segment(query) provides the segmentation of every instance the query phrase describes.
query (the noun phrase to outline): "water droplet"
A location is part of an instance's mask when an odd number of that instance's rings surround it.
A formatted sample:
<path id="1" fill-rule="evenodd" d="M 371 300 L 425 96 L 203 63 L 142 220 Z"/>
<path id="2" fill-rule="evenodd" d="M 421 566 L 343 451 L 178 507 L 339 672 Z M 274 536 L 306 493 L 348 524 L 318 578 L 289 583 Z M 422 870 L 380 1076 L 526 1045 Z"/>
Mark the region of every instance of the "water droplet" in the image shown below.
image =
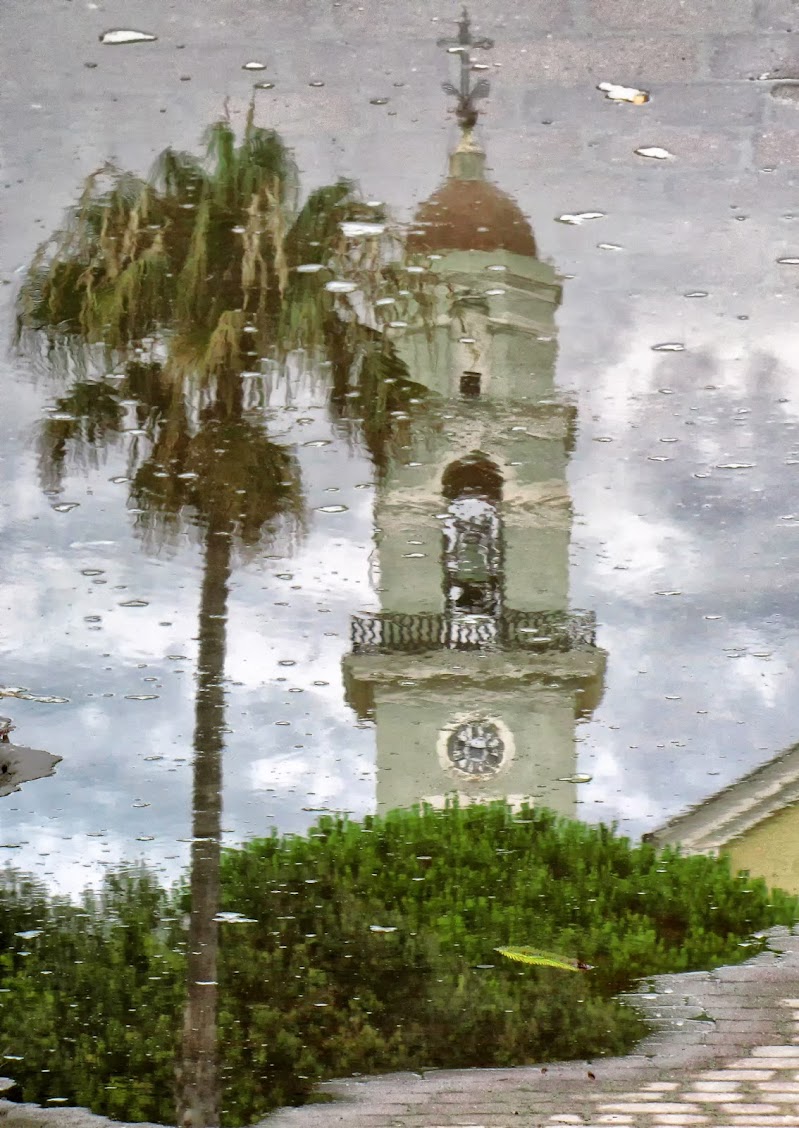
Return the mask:
<path id="1" fill-rule="evenodd" d="M 317 448 L 321 448 L 327 446 L 331 444 L 331 440 L 323 439 L 317 440 L 311 440 L 307 441 L 302 444 L 305 447 Z"/>
<path id="2" fill-rule="evenodd" d="M 397 931 L 397 927 L 393 926 L 383 926 L 374 924 L 369 926 L 370 932 L 384 934 L 392 933 Z"/>
<path id="3" fill-rule="evenodd" d="M 343 234 L 347 237 L 355 237 L 384 234 L 386 228 L 385 223 L 364 221 L 345 221 L 340 224 L 340 228 Z"/>
<path id="4" fill-rule="evenodd" d="M 389 99 L 385 97 L 377 97 L 369 100 L 369 104 L 377 106 L 382 106 L 388 104 Z"/>
<path id="5" fill-rule="evenodd" d="M 755 463 L 741 463 L 729 462 L 731 463 L 718 464 L 713 468 L 718 469 L 726 469 L 737 470 L 755 468 Z"/>
<path id="6" fill-rule="evenodd" d="M 283 660 L 279 660 L 278 665 L 286 667 L 286 666 L 290 667 L 296 665 L 296 661 L 289 659 L 285 659 Z"/>
<path id="7" fill-rule="evenodd" d="M 149 606 L 149 602 L 141 599 L 132 599 L 130 600 L 121 602 L 117 605 L 121 607 L 132 608 L 137 608 Z"/>
<path id="8" fill-rule="evenodd" d="M 130 695 L 125 695 L 125 700 L 138 701 L 147 701 L 159 699 L 159 694 L 132 694 Z M 133 803 L 135 807 L 137 804 Z"/>
<path id="9" fill-rule="evenodd" d="M 272 82 L 267 81 L 263 82 L 258 82 L 254 84 L 254 89 L 267 90 L 274 89 L 275 84 Z"/>
<path id="10" fill-rule="evenodd" d="M 147 808 L 151 805 L 149 802 L 139 799 L 132 801 L 131 807 L 136 808 Z"/>
<path id="11" fill-rule="evenodd" d="M 326 513 L 341 513 L 347 511 L 348 507 L 345 505 L 329 505 L 327 506 L 317 507 L 317 512 Z"/>
<path id="12" fill-rule="evenodd" d="M 247 917 L 239 912 L 229 911 L 220 911 L 212 918 L 215 922 L 224 923 L 257 923 L 256 919 Z"/>
<path id="13" fill-rule="evenodd" d="M 694 299 L 701 298 L 705 298 L 709 296 L 709 292 L 700 290 L 690 291 L 685 293 L 683 297 Z"/>
<path id="14" fill-rule="evenodd" d="M 115 45 L 142 42 L 149 42 L 157 40 L 157 36 L 153 34 L 133 29 L 121 29 L 117 28 L 110 29 L 100 35 L 99 39 L 102 44 Z"/>
<path id="15" fill-rule="evenodd" d="M 35 938 L 42 935 L 42 930 L 33 929 L 25 931 L 17 932 L 14 935 L 22 939 L 27 940 Z"/>
<path id="16" fill-rule="evenodd" d="M 642 147 L 635 150 L 635 154 L 646 158 L 650 158 L 660 160 L 664 160 L 673 159 L 673 154 L 664 148 L 656 146 Z"/>
<path id="17" fill-rule="evenodd" d="M 685 344 L 678 342 L 664 342 L 651 346 L 652 351 L 677 352 L 685 350 Z"/>
<path id="18" fill-rule="evenodd" d="M 610 243 L 600 243 L 596 245 L 598 249 L 613 251 L 620 251 L 624 249 L 621 245 Z"/>
<path id="19" fill-rule="evenodd" d="M 150 842 L 155 841 L 155 836 L 151 835 L 140 835 L 142 836 L 137 836 L 135 840 L 139 842 Z"/>
<path id="20" fill-rule="evenodd" d="M 778 264 L 789 265 L 799 265 L 799 257 L 781 257 L 776 260 Z"/>
<path id="21" fill-rule="evenodd" d="M 320 88 L 325 85 L 323 81 L 318 80 L 314 80 L 309 82 L 309 86 L 315 88 Z"/>
<path id="22" fill-rule="evenodd" d="M 604 92 L 607 99 L 614 101 L 621 101 L 636 105 L 646 104 L 650 100 L 650 96 L 649 92 L 635 88 L 620 85 L 608 82 L 603 82 L 598 84 L 597 89 Z"/>
<path id="23" fill-rule="evenodd" d="M 252 60 L 242 65 L 242 69 L 252 71 L 258 71 L 266 69 L 266 64 L 261 62 Z"/>
<path id="24" fill-rule="evenodd" d="M 81 575 L 88 577 L 93 577 L 98 576 L 104 574 L 104 570 L 100 569 L 89 568 L 81 570 Z"/>
<path id="25" fill-rule="evenodd" d="M 78 507 L 80 503 L 74 502 L 67 502 L 63 503 L 58 503 L 51 506 L 51 507 L 55 512 L 64 513 L 69 512 Z"/>
<path id="26" fill-rule="evenodd" d="M 593 212 L 584 212 L 582 213 L 566 213 L 556 217 L 556 221 L 568 225 L 581 225 L 590 220 L 601 218 L 605 217 L 605 213 Z"/>
<path id="27" fill-rule="evenodd" d="M 352 282 L 341 280 L 333 280 L 325 284 L 325 289 L 330 292 L 335 293 L 351 293 L 357 289 L 357 285 Z"/>
<path id="28" fill-rule="evenodd" d="M 115 476 L 109 479 L 111 483 L 116 484 L 122 484 L 127 483 L 131 481 L 130 477 L 122 475 L 118 476 Z"/>
<path id="29" fill-rule="evenodd" d="M 591 782 L 593 777 L 589 774 L 577 773 L 572 775 L 563 777 L 558 777 L 558 782 L 564 782 L 578 784 L 582 784 Z"/>

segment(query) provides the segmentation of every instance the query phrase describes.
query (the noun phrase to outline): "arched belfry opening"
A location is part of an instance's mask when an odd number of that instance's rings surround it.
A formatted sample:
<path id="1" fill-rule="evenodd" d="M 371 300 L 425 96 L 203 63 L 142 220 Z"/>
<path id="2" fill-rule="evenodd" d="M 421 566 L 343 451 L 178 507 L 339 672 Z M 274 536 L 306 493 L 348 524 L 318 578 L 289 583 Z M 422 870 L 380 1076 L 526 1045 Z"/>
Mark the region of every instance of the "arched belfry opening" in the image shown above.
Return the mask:
<path id="1" fill-rule="evenodd" d="M 448 465 L 442 476 L 442 493 L 447 504 L 446 517 L 443 524 L 443 563 L 446 612 L 448 616 L 479 615 L 498 619 L 502 610 L 503 565 L 501 508 L 503 484 L 503 476 L 496 464 L 481 452 L 475 452 Z"/>

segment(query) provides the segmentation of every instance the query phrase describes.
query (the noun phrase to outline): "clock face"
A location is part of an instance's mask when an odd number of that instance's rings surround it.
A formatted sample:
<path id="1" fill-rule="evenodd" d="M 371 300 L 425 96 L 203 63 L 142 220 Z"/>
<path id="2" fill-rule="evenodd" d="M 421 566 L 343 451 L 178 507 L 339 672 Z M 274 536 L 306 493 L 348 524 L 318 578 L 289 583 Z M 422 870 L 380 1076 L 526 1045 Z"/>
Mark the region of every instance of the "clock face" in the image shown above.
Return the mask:
<path id="1" fill-rule="evenodd" d="M 450 761 L 457 770 L 465 774 L 476 778 L 492 776 L 497 772 L 503 763 L 505 747 L 496 725 L 487 720 L 473 720 L 459 725 L 450 735 L 447 746 L 447 753 Z"/>

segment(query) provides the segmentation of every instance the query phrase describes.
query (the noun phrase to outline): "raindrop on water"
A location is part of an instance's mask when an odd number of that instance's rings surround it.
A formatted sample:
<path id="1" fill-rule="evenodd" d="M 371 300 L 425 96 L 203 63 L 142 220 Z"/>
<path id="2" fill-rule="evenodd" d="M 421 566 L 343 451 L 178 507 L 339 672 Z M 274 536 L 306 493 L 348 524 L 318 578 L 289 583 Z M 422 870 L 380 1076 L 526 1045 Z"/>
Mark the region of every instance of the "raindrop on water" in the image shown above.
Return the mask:
<path id="1" fill-rule="evenodd" d="M 100 42 L 104 44 L 113 45 L 155 41 L 158 37 L 156 35 L 138 30 L 130 29 L 119 29 L 117 28 L 108 30 L 99 36 Z"/>
<path id="2" fill-rule="evenodd" d="M 117 604 L 121 607 L 132 608 L 137 608 L 149 606 L 148 601 L 138 599 L 127 600 Z"/>
<path id="3" fill-rule="evenodd" d="M 78 507 L 80 503 L 74 502 L 67 502 L 63 503 L 53 504 L 51 508 L 56 512 L 63 513 L 69 512 Z"/>
<path id="4" fill-rule="evenodd" d="M 673 159 L 673 154 L 664 148 L 656 146 L 651 146 L 647 147 L 642 147 L 635 150 L 635 154 L 646 158 L 650 158 L 660 160 L 664 160 Z"/>
<path id="5" fill-rule="evenodd" d="M 581 225 L 587 221 L 604 217 L 606 213 L 594 212 L 588 212 L 579 213 L 566 213 L 556 217 L 557 222 L 569 225 Z"/>
<path id="6" fill-rule="evenodd" d="M 379 235 L 385 232 L 387 226 L 383 223 L 364 221 L 345 221 L 340 224 L 340 228 L 343 234 L 347 237 L 355 237 L 373 235 Z"/>
<path id="7" fill-rule="evenodd" d="M 258 71 L 266 69 L 266 64 L 259 61 L 251 60 L 242 65 L 242 69 L 252 71 Z"/>
<path id="8" fill-rule="evenodd" d="M 333 280 L 325 284 L 325 289 L 330 292 L 335 293 L 349 293 L 354 291 L 357 289 L 357 285 L 352 282 L 340 280 Z"/>
<path id="9" fill-rule="evenodd" d="M 317 507 L 317 512 L 326 513 L 339 513 L 347 511 L 349 508 L 345 505 L 329 505 L 327 506 Z"/>

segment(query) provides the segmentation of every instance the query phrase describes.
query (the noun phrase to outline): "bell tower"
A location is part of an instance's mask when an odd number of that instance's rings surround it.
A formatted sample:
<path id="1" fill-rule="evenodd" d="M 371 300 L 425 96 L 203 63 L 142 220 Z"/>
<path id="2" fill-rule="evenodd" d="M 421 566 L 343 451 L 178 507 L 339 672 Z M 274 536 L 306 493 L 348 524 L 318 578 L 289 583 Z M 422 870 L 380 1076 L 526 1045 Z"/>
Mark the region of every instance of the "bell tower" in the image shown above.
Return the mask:
<path id="1" fill-rule="evenodd" d="M 572 816 L 575 812 L 575 720 L 593 710 L 601 695 L 606 654 L 596 647 L 593 614 L 569 609 L 568 582 L 571 511 L 566 472 L 575 424 L 575 409 L 557 399 L 554 381 L 557 348 L 555 319 L 562 287 L 553 267 L 539 259 L 532 229 L 515 201 L 485 177 L 485 153 L 474 137 L 478 101 L 489 92 L 471 50 L 491 48 L 491 40 L 474 40 L 465 12 L 456 39 L 440 42 L 460 58 L 461 86 L 444 85 L 456 97 L 460 140 L 450 155 L 447 180 L 417 211 L 407 237 L 407 251 L 427 273 L 432 302 L 403 328 L 389 330 L 413 380 L 429 389 L 434 406 L 423 426 L 412 425 L 406 445 L 392 455 L 379 483 L 375 511 L 376 558 L 381 610 L 352 617 L 352 649 L 344 661 L 344 680 L 351 706 L 376 723 L 378 808 L 383 811 L 424 801 L 441 804 L 454 792 L 463 803 L 505 797 L 515 803 L 525 798 Z"/>

